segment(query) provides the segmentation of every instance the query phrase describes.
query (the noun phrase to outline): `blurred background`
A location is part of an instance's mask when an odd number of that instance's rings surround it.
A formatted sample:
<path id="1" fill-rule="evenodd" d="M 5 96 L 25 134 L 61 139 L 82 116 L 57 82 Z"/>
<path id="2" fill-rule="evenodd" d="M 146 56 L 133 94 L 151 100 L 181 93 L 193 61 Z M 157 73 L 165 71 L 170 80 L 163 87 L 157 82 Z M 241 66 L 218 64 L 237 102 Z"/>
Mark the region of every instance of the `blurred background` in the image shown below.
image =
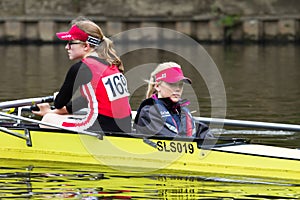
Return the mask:
<path id="1" fill-rule="evenodd" d="M 262 1 L 232 0 L 188 0 L 184 1 L 178 0 L 118 0 L 112 1 L 97 0 L 0 0 L 0 42 L 50 42 L 57 41 L 54 33 L 66 29 L 72 19 L 80 15 L 87 16 L 95 21 L 104 29 L 107 36 L 113 35 L 125 30 L 140 27 L 163 27 L 177 30 L 190 36 L 199 41 L 212 42 L 229 42 L 233 41 L 240 42 L 250 41 L 259 42 L 273 41 L 280 42 L 297 42 L 299 39 L 299 17 L 300 3 L 296 0 L 266 0 Z"/>

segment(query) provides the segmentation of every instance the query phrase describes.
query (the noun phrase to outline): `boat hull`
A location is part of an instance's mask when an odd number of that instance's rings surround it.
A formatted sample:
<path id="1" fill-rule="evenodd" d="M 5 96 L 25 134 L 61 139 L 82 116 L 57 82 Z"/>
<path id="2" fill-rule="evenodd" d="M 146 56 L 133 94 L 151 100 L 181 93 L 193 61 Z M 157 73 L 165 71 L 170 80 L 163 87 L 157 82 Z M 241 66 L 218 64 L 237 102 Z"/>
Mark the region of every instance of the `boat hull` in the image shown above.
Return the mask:
<path id="1" fill-rule="evenodd" d="M 161 139 L 144 139 L 139 137 L 125 136 L 103 136 L 103 138 L 69 132 L 34 130 L 30 130 L 31 146 L 28 146 L 24 140 L 8 134 L 4 132 L 0 132 L 0 149 L 1 153 L 0 158 L 5 159 L 18 159 L 34 161 L 49 161 L 75 163 L 89 164 L 94 165 L 105 165 L 121 171 L 132 172 L 154 172 L 161 169 L 180 170 L 187 171 L 193 173 L 213 173 L 245 176 L 268 177 L 291 180 L 300 180 L 300 151 L 295 149 L 291 149 L 250 144 L 231 145 L 222 147 L 214 147 L 211 149 L 199 148 L 199 142 L 184 140 L 184 141 Z M 24 130 L 12 130 L 21 134 L 24 134 Z M 281 156 L 278 152 L 283 152 Z"/>

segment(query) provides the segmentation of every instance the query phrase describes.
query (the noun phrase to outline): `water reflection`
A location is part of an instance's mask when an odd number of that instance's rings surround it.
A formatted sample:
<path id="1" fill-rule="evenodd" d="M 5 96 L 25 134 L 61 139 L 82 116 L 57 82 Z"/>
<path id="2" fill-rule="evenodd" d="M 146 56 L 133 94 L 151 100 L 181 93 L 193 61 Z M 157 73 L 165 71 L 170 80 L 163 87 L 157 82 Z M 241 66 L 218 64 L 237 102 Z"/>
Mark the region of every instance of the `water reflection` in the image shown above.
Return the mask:
<path id="1" fill-rule="evenodd" d="M 2 166 L 4 162 L 6 167 L 0 167 L 0 198 L 7 199 L 5 198 L 56 199 L 68 198 L 75 199 L 208 199 L 224 198 L 233 199 L 259 199 L 270 198 L 274 199 L 299 198 L 299 183 L 286 180 L 266 179 L 262 179 L 250 177 L 225 176 L 214 174 L 193 174 L 168 171 L 161 171 L 156 174 L 133 174 L 116 171 L 104 166 L 99 166 L 81 165 L 62 163 L 28 162 L 13 160 L 0 160 Z"/>

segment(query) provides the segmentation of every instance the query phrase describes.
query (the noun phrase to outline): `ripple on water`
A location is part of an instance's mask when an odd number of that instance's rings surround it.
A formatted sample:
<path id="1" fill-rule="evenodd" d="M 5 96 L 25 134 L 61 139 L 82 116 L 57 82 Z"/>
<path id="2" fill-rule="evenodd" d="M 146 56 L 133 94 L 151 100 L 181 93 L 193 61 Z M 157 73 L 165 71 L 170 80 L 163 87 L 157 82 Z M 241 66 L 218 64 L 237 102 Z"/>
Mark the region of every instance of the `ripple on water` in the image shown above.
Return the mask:
<path id="1" fill-rule="evenodd" d="M 218 198 L 241 199 L 259 199 L 270 198 L 277 199 L 300 198 L 299 190 L 300 182 L 289 182 L 288 180 L 266 179 L 251 177 L 228 176 L 215 174 L 192 174 L 187 172 L 169 171 L 160 171 L 154 174 L 128 173 L 117 171 L 105 166 L 98 166 L 82 165 L 62 163 L 37 162 L 8 160 L 1 160 L 0 177 L 0 198 L 19 198 L 42 199 L 64 198 L 87 199 L 101 199 L 105 198 L 110 199 L 184 199 L 188 198 L 193 199 L 213 199 Z"/>

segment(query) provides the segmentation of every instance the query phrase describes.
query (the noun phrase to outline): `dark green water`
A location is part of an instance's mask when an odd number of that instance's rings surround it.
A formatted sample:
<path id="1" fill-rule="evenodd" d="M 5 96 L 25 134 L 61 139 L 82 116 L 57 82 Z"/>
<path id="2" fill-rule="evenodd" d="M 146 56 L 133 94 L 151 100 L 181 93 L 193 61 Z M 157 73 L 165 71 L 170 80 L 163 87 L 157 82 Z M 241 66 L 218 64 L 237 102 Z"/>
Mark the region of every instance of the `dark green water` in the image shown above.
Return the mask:
<path id="1" fill-rule="evenodd" d="M 300 86 L 299 82 L 300 78 L 300 47 L 293 45 L 283 45 L 285 46 L 271 45 L 264 46 L 250 45 L 245 46 L 241 45 L 224 46 L 220 45 L 207 45 L 203 46 L 215 63 L 221 76 L 225 88 L 226 96 L 226 117 L 235 119 L 252 120 L 300 124 Z M 72 62 L 68 60 L 63 44 L 61 45 L 50 45 L 36 46 L 32 45 L 22 46 L 18 45 L 0 46 L 0 51 L 2 58 L 0 68 L 1 72 L 0 85 L 0 101 L 16 99 L 36 97 L 49 95 L 58 90 L 61 85 L 66 73 Z M 210 94 L 203 80 L 186 60 L 176 55 L 158 50 L 145 49 L 126 53 L 122 57 L 126 71 L 137 68 L 146 63 L 157 63 L 172 60 L 181 64 L 184 70 L 185 74 L 193 80 L 193 84 L 191 89 L 187 87 L 183 96 L 192 100 L 191 111 L 195 108 L 197 116 L 201 111 L 201 116 L 210 116 L 211 109 Z M 133 109 L 136 109 L 144 97 L 146 84 L 145 84 L 131 91 L 132 96 L 130 101 Z M 135 80 L 148 79 L 149 74 L 146 72 L 140 77 L 128 77 L 128 79 Z M 187 51 L 189 47 L 183 47 L 183 51 Z M 196 106 L 193 104 L 199 104 L 200 109 Z M 155 64 L 151 65 L 151 71 Z"/>
<path id="2" fill-rule="evenodd" d="M 182 174 L 174 172 L 161 172 L 157 174 L 126 174 L 114 171 L 106 167 L 97 168 L 88 166 L 80 166 L 57 163 L 44 163 L 1 160 L 0 177 L 0 199 L 23 199 L 136 199 L 298 199 L 300 194 L 299 183 L 273 179 L 263 180 L 252 177 L 225 177 L 214 174 Z M 240 45 L 225 46 L 219 45 L 205 45 L 204 47 L 215 63 L 222 78 L 226 94 L 226 118 L 231 119 L 250 120 L 270 122 L 300 124 L 300 47 L 293 45 L 269 45 L 265 46 L 249 45 L 244 46 Z M 0 101 L 45 96 L 49 95 L 58 90 L 64 79 L 65 74 L 72 62 L 68 60 L 63 45 L 44 45 L 40 46 L 32 45 L 23 46 L 19 45 L 10 45 L 8 46 L 0 46 L 0 52 L 2 56 L 0 82 Z M 157 63 L 170 60 L 174 60 L 182 65 L 186 76 L 190 77 L 193 81 L 192 87 L 185 87 L 184 96 L 192 101 L 191 108 L 196 116 L 210 117 L 212 108 L 210 93 L 202 77 L 197 74 L 188 61 L 171 53 L 153 49 L 145 49 L 138 51 L 129 52 L 121 56 L 127 71 L 137 68 L 146 63 Z M 244 128 L 238 129 L 228 129 L 222 133 L 226 136 L 253 138 L 251 139 L 257 143 L 300 148 L 300 133 L 286 131 L 256 130 Z M 144 97 L 146 85 L 144 84 L 131 91 L 132 96 L 130 100 L 133 109 L 136 109 Z M 145 71 L 139 76 L 127 77 L 134 81 L 140 81 L 148 78 L 149 73 Z M 183 51 L 188 51 L 189 47 L 183 47 Z"/>

